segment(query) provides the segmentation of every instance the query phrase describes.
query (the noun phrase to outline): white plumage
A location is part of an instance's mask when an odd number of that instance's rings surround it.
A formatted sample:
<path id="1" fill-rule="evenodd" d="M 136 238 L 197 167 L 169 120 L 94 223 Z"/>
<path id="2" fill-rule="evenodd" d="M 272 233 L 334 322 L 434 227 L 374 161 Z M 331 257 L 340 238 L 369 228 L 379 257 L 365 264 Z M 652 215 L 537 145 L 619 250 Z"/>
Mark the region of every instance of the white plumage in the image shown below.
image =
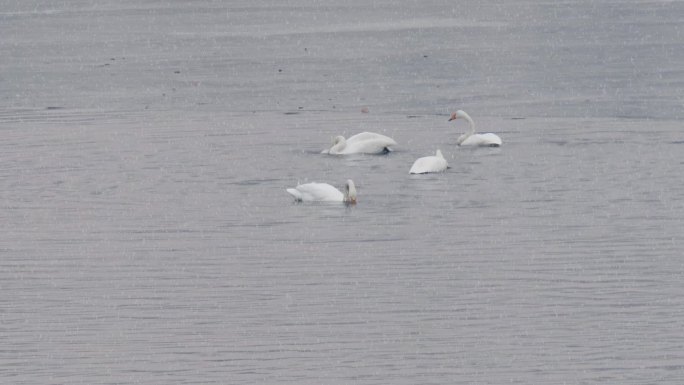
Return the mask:
<path id="1" fill-rule="evenodd" d="M 335 155 L 341 155 L 362 153 L 367 154 L 381 154 L 391 151 L 391 146 L 396 146 L 397 144 L 393 139 L 380 134 L 368 132 L 361 132 L 346 139 L 342 136 L 337 136 L 334 138 L 332 147 L 324 150 L 321 153 Z"/>
<path id="2" fill-rule="evenodd" d="M 458 138 L 457 142 L 459 146 L 482 146 L 497 147 L 501 146 L 502 142 L 501 138 L 497 135 L 492 133 L 479 134 L 475 133 L 475 124 L 471 117 L 466 112 L 459 110 L 451 114 L 450 121 L 460 118 L 466 119 L 470 126 L 470 130 Z"/>
<path id="3" fill-rule="evenodd" d="M 313 182 L 304 184 L 300 184 L 293 188 L 286 189 L 286 191 L 294 197 L 296 201 L 339 202 L 356 203 L 356 191 L 354 183 L 351 179 L 346 181 L 344 193 L 339 191 L 339 190 L 330 184 Z"/>
<path id="4" fill-rule="evenodd" d="M 442 172 L 446 170 L 449 165 L 439 149 L 437 149 L 435 156 L 430 156 L 422 157 L 416 160 L 412 166 L 409 172 L 411 174 L 416 174 L 431 173 Z"/>

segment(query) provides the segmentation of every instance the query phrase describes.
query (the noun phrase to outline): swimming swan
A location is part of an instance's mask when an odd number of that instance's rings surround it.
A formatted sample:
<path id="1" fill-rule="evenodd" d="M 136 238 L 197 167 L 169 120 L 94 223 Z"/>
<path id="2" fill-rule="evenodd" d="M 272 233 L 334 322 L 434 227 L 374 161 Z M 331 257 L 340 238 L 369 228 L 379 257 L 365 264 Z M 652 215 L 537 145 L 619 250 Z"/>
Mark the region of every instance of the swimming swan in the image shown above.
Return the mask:
<path id="1" fill-rule="evenodd" d="M 457 141 L 459 146 L 482 146 L 497 147 L 501 146 L 502 142 L 501 138 L 497 135 L 492 133 L 478 134 L 475 133 L 475 125 L 471 117 L 466 112 L 459 110 L 451 114 L 450 121 L 460 118 L 466 119 L 470 126 L 470 131 L 460 136 Z"/>
<path id="2" fill-rule="evenodd" d="M 335 155 L 341 155 L 362 153 L 367 154 L 382 154 L 391 151 L 390 146 L 394 146 L 398 144 L 391 138 L 380 134 L 367 132 L 361 132 L 346 139 L 342 136 L 337 136 L 334 138 L 332 147 L 324 150 L 320 153 Z"/>
<path id="3" fill-rule="evenodd" d="M 439 149 L 437 149 L 435 156 L 422 157 L 416 160 L 408 173 L 413 174 L 417 174 L 430 173 L 441 172 L 447 170 L 448 164 L 446 160 Z"/>
<path id="4" fill-rule="evenodd" d="M 344 194 L 338 190 L 338 189 L 327 183 L 318 183 L 314 182 L 303 184 L 299 184 L 294 188 L 289 188 L 285 190 L 294 197 L 296 201 L 307 201 L 330 202 L 342 202 L 350 204 L 355 204 L 357 195 L 354 183 L 351 179 L 346 181 Z"/>

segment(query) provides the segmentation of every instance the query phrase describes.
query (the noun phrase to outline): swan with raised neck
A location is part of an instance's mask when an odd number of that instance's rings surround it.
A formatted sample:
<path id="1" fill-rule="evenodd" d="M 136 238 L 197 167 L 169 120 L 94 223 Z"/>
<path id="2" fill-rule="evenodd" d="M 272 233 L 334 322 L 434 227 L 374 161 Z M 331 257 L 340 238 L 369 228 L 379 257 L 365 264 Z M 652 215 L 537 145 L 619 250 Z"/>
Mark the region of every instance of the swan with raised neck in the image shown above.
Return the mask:
<path id="1" fill-rule="evenodd" d="M 469 131 L 461 135 L 457 140 L 457 144 L 460 146 L 480 146 L 499 147 L 502 143 L 501 138 L 497 135 L 492 133 L 478 134 L 475 133 L 475 124 L 472 118 L 463 110 L 459 110 L 451 114 L 449 121 L 452 121 L 460 118 L 466 120 L 469 124 Z"/>

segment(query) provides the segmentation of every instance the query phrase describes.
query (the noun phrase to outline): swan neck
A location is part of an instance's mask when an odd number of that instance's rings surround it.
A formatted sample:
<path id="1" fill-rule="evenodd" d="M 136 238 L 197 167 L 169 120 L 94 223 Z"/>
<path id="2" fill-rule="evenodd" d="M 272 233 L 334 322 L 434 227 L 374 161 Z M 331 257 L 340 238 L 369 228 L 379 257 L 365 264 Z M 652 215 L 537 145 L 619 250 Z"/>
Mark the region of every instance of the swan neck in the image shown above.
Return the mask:
<path id="1" fill-rule="evenodd" d="M 329 153 L 332 154 L 336 154 L 342 152 L 346 146 L 346 140 L 343 136 L 339 136 L 334 139 L 333 146 L 330 148 Z"/>
<path id="2" fill-rule="evenodd" d="M 475 124 L 471 117 L 465 113 L 464 118 L 469 124 L 470 128 L 469 134 L 471 135 L 475 133 Z"/>
<path id="3" fill-rule="evenodd" d="M 357 193 L 355 187 L 354 183 L 350 180 L 346 184 L 345 188 L 344 197 L 344 201 L 348 203 L 355 204 L 356 202 Z"/>

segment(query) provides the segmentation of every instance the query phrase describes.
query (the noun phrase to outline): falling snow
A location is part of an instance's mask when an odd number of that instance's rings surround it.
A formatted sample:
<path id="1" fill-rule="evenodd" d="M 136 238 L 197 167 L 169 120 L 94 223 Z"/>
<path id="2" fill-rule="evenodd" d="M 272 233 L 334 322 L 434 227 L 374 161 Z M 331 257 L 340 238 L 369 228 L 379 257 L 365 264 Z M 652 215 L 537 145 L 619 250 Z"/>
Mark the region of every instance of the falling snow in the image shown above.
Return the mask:
<path id="1" fill-rule="evenodd" d="M 248 384 L 644 384 L 677 385 L 684 383 L 684 184 L 681 177 L 684 160 L 684 3 L 677 1 L 384 1 L 143 1 L 0 1 L 0 189 L 0 366 L 0 384 L 120 384 L 147 383 Z M 336 135 L 348 136 L 365 131 L 391 136 L 398 143 L 390 154 L 333 156 L 320 153 Z M 306 182 L 327 182 L 341 189 L 352 178 L 359 198 L 356 205 L 294 202 L 284 189 Z M 456 141 L 469 127 L 462 121 L 446 122 L 456 109 L 467 110 L 481 132 L 495 132 L 504 140 L 500 148 L 463 148 Z M 408 175 L 412 162 L 440 149 L 451 168 L 439 174 Z"/>

